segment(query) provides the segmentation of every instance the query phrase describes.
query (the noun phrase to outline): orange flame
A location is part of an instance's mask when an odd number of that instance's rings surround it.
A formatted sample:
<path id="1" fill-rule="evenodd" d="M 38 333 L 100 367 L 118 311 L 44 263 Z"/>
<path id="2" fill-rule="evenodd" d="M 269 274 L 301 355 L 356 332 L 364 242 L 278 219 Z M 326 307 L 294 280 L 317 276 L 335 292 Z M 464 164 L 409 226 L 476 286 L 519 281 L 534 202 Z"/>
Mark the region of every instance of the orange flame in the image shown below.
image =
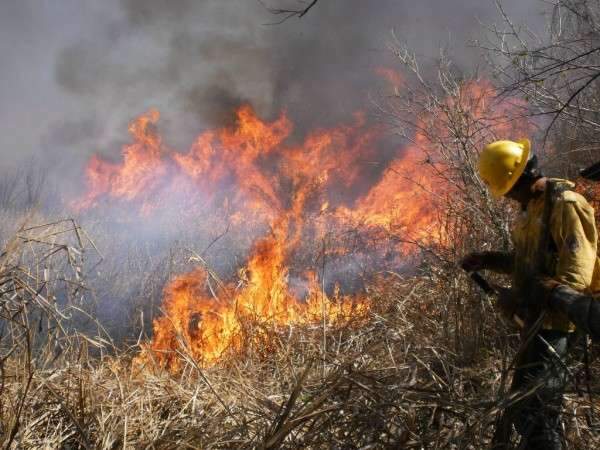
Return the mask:
<path id="1" fill-rule="evenodd" d="M 126 200 L 136 200 L 141 198 L 143 203 L 147 200 L 145 193 L 151 192 L 161 178 L 166 175 L 166 167 L 162 159 L 161 139 L 155 129 L 160 116 L 158 110 L 151 110 L 130 124 L 128 130 L 134 139 L 134 143 L 123 148 L 123 164 L 115 164 L 105 161 L 94 155 L 87 166 L 86 173 L 88 185 L 88 192 L 86 196 L 74 205 L 80 209 L 95 206 L 99 197 L 105 195 Z"/>
<path id="2" fill-rule="evenodd" d="M 259 222 L 271 229 L 267 236 L 256 236 L 247 263 L 233 280 L 222 283 L 204 267 L 176 277 L 164 288 L 164 315 L 153 322 L 154 338 L 146 347 L 145 360 L 152 354 L 162 366 L 177 371 L 181 363 L 175 352 L 183 346 L 201 364 L 213 364 L 226 354 L 242 352 L 250 343 L 269 348 L 268 328 L 312 323 L 337 324 L 368 315 L 371 306 L 362 295 L 342 295 L 340 288 L 326 290 L 314 271 L 305 270 L 302 276 L 293 275 L 288 262 L 309 242 L 318 242 L 328 230 L 361 224 L 368 229 L 392 229 L 412 240 L 437 243 L 443 236 L 435 226 L 438 209 L 435 198 L 450 188 L 435 175 L 440 168 L 436 150 L 421 129 L 428 127 L 444 128 L 434 114 L 420 117 L 413 145 L 399 150 L 384 170 L 370 169 L 369 162 L 376 159 L 382 148 L 384 132 L 380 127 L 369 125 L 361 112 L 355 115 L 353 123 L 310 132 L 301 143 L 294 140 L 292 123 L 285 113 L 272 121 L 261 120 L 249 105 L 238 108 L 236 126 L 204 131 L 186 154 L 165 149 L 156 130 L 159 112 L 151 111 L 135 119 L 128 128 L 135 142 L 124 147 L 122 164 L 112 163 L 94 155 L 86 170 L 88 193 L 75 204 L 78 208 L 85 209 L 111 202 L 139 205 L 141 213 L 149 215 L 169 201 L 169 194 L 184 189 L 192 196 L 197 195 L 218 210 L 228 210 L 228 222 L 243 229 Z M 466 87 L 466 96 L 485 96 L 486 86 L 475 84 Z M 380 72 L 392 82 L 401 82 L 394 72 Z M 474 115 L 485 115 L 486 105 L 474 105 Z M 331 254 L 344 255 L 350 251 L 339 244 Z M 302 286 L 302 294 L 295 292 L 294 283 Z M 395 250 L 404 252 L 409 249 L 403 244 Z"/>
<path id="3" fill-rule="evenodd" d="M 267 345 L 266 332 L 262 325 L 277 326 L 325 322 L 330 325 L 342 323 L 365 316 L 369 309 L 367 302 L 363 299 L 340 295 L 337 291 L 330 297 L 319 287 L 315 274 L 309 274 L 306 280 L 309 295 L 301 302 L 290 291 L 288 282 L 289 270 L 286 265 L 288 245 L 285 219 L 271 235 L 257 242 L 247 265 L 240 275 L 242 286 L 237 288 L 232 284 L 222 287 L 219 291 L 222 297 L 208 296 L 206 285 L 209 281 L 205 269 L 199 269 L 177 277 L 166 287 L 164 305 L 165 315 L 154 321 L 154 338 L 149 348 L 160 365 L 176 371 L 180 368 L 181 360 L 173 350 L 183 348 L 195 359 L 203 364 L 212 364 L 227 354 L 240 352 L 243 346 L 251 343 Z M 259 324 L 249 332 L 247 327 L 253 324 Z"/>

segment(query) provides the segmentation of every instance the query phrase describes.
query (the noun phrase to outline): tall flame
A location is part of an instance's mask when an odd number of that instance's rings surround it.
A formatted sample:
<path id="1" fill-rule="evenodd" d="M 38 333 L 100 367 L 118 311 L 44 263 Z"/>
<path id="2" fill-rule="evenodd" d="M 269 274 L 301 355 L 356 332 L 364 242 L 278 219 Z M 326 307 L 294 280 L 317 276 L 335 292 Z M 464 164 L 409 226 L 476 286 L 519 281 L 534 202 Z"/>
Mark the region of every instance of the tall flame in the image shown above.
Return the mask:
<path id="1" fill-rule="evenodd" d="M 370 309 L 365 299 L 340 295 L 337 291 L 330 297 L 318 286 L 317 278 L 311 272 L 307 277 L 308 296 L 301 302 L 291 292 L 289 286 L 289 270 L 286 265 L 288 246 L 288 224 L 284 219 L 271 234 L 256 243 L 249 261 L 240 277 L 244 285 L 237 287 L 233 284 L 219 288 L 220 296 L 212 296 L 207 293 L 206 285 L 209 281 L 207 271 L 202 268 L 177 277 L 166 287 L 164 304 L 165 314 L 154 322 L 154 338 L 150 347 L 157 359 L 172 370 L 177 370 L 181 362 L 173 351 L 183 346 L 197 360 L 205 364 L 212 364 L 227 353 L 240 351 L 243 345 L 252 342 L 263 344 L 267 341 L 264 329 L 260 326 L 254 327 L 251 333 L 244 328 L 252 324 L 277 326 L 325 322 L 330 325 L 345 322 L 365 315 Z"/>
<path id="2" fill-rule="evenodd" d="M 122 152 L 124 161 L 120 164 L 114 164 L 103 160 L 95 154 L 88 164 L 86 171 L 88 186 L 88 194 L 77 203 L 80 208 L 88 208 L 95 205 L 99 197 L 105 195 L 126 200 L 136 200 L 141 199 L 143 203 L 148 200 L 148 194 L 166 174 L 166 168 L 162 158 L 163 154 L 161 138 L 157 133 L 156 126 L 160 116 L 158 110 L 150 110 L 131 123 L 128 130 L 134 139 L 134 143 L 125 146 Z"/>
<path id="3" fill-rule="evenodd" d="M 228 282 L 222 282 L 205 266 L 173 278 L 164 291 L 163 316 L 154 320 L 154 340 L 146 347 L 146 357 L 151 355 L 170 370 L 177 370 L 181 362 L 174 352 L 183 346 L 202 364 L 212 364 L 227 354 L 240 352 L 250 343 L 256 343 L 256 348 L 269 346 L 268 328 L 309 323 L 338 324 L 367 315 L 371 306 L 365 297 L 357 293 L 343 294 L 339 287 L 325 288 L 322 274 L 308 268 L 300 270 L 289 263 L 310 242 L 313 246 L 331 230 L 355 227 L 357 223 L 368 229 L 392 229 L 414 240 L 437 242 L 443 237 L 435 226 L 438 210 L 434 197 L 451 188 L 434 176 L 439 167 L 434 150 L 424 159 L 422 149 L 430 144 L 422 129 L 428 126 L 443 126 L 423 117 L 411 146 L 398 150 L 383 168 L 369 163 L 378 158 L 385 144 L 385 134 L 381 127 L 369 124 L 364 115 L 357 112 L 352 123 L 333 128 L 311 131 L 301 142 L 294 134 L 293 124 L 285 113 L 270 122 L 260 119 L 248 104 L 237 109 L 235 126 L 208 130 L 199 135 L 186 154 L 165 148 L 157 131 L 158 112 L 152 110 L 134 120 L 128 128 L 134 142 L 124 147 L 122 163 L 113 163 L 96 156 L 91 159 L 86 170 L 88 189 L 86 195 L 74 204 L 79 210 L 110 204 L 131 205 L 148 218 L 172 201 L 174 195 L 184 192 L 187 203 L 180 203 L 182 212 L 194 204 L 206 205 L 208 211 L 227 211 L 229 222 L 251 234 L 257 229 L 269 229 L 268 234 L 255 236 L 247 262 Z M 478 95 L 488 87 L 475 84 L 467 87 L 467 95 Z M 352 251 L 337 243 L 331 255 L 344 256 Z M 398 85 L 402 82 L 392 72 L 381 71 L 382 75 Z M 475 114 L 484 114 L 485 106 L 475 106 Z M 395 249 L 399 254 L 408 250 L 404 244 Z"/>

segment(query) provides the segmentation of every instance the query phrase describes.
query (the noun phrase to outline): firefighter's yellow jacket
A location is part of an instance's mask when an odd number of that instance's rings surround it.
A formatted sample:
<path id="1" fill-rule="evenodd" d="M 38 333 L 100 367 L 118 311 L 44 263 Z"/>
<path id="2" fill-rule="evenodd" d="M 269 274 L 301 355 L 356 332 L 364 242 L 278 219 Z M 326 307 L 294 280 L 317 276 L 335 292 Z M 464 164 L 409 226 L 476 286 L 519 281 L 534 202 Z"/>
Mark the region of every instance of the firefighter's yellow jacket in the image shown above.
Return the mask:
<path id="1" fill-rule="evenodd" d="M 588 293 L 600 290 L 600 261 L 597 255 L 598 235 L 594 215 L 594 210 L 584 197 L 571 190 L 564 190 L 554 202 L 550 222 L 551 243 L 553 247 L 548 253 L 547 267 L 552 268 L 552 278 L 579 291 Z M 523 298 L 531 291 L 531 281 L 536 269 L 536 258 L 541 234 L 544 203 L 544 196 L 540 195 L 529 202 L 526 209 L 516 220 L 512 234 L 514 248 L 513 285 Z M 572 330 L 573 326 L 565 316 L 559 313 L 551 313 L 543 325 L 545 329 Z M 572 189 L 575 185 L 564 180 L 556 180 L 562 183 L 567 183 L 566 187 Z"/>

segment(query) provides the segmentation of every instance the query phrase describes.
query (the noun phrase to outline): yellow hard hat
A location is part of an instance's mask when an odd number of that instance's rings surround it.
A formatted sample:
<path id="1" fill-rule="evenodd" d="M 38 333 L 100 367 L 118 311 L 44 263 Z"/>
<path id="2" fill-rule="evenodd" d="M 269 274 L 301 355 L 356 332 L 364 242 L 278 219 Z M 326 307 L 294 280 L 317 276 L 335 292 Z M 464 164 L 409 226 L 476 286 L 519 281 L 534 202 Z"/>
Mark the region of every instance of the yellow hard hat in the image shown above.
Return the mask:
<path id="1" fill-rule="evenodd" d="M 527 164 L 529 158 L 531 145 L 529 139 L 521 139 L 517 141 L 503 140 L 496 141 L 486 145 L 480 155 L 478 165 L 479 174 L 481 178 L 485 183 L 494 197 L 498 198 L 509 192 L 522 174 Z"/>

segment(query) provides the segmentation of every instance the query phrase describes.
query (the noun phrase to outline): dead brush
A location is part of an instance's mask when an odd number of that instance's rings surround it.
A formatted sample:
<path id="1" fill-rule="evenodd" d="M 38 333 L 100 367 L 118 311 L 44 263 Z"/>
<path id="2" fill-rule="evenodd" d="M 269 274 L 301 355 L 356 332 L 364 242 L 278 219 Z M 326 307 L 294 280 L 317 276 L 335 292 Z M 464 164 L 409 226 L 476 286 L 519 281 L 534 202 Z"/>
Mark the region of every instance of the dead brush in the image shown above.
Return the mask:
<path id="1" fill-rule="evenodd" d="M 74 338 L 69 320 L 76 311 L 80 311 L 86 288 L 84 281 L 84 252 L 96 250 L 93 243 L 74 220 L 63 220 L 52 223 L 30 227 L 22 226 L 0 255 L 0 393 L 2 401 L 0 408 L 0 439 L 6 449 L 22 441 L 22 437 L 30 425 L 31 412 L 39 408 L 36 397 L 41 387 L 39 378 L 42 373 L 44 381 L 50 381 L 63 364 L 75 354 L 84 355 L 82 343 Z M 81 435 L 86 435 L 77 418 L 65 404 L 65 398 L 48 385 L 47 389 L 54 394 L 53 405 L 63 412 L 63 420 L 69 420 L 75 424 Z"/>
<path id="2" fill-rule="evenodd" d="M 97 333 L 84 335 L 74 325 L 86 315 L 85 271 L 98 258 L 92 243 L 74 221 L 65 221 L 21 230 L 2 253 L 2 361 L 0 402 L 3 448 L 291 448 L 487 448 L 497 413 L 509 402 L 504 385 L 517 340 L 493 313 L 491 303 L 450 263 L 455 256 L 441 248 L 428 248 L 414 275 L 404 276 L 389 272 L 373 279 L 367 291 L 372 307 L 368 316 L 337 326 L 319 324 L 276 328 L 262 323 L 245 323 L 248 333 L 259 327 L 269 343 L 268 349 L 249 345 L 207 368 L 194 359 L 181 339 L 173 355 L 181 361 L 181 369 L 173 375 L 149 363 L 145 368 L 132 362 L 140 347 L 116 348 L 98 324 Z M 597 439 L 592 411 L 598 404 L 576 389 L 568 397 L 564 426 L 571 448 L 586 448 Z M 592 376 L 592 392 L 598 391 L 597 377 Z M 598 364 L 592 364 L 593 375 L 598 373 Z M 448 225 L 458 234 L 463 229 Z"/>
<path id="3" fill-rule="evenodd" d="M 189 355 L 183 340 L 176 350 L 182 369 L 174 375 L 149 365 L 143 368 L 131 363 L 140 348 L 114 349 L 107 337 L 84 337 L 68 326 L 69 312 L 81 307 L 55 301 L 43 283 L 6 294 L 6 311 L 20 311 L 11 329 L 15 335 L 3 333 L 2 393 L 2 436 L 4 448 L 221 448 L 292 448 L 486 448 L 497 412 L 509 399 L 491 394 L 501 390 L 503 362 L 514 342 L 500 338 L 507 330 L 499 330 L 496 316 L 471 314 L 457 300 L 485 302 L 458 273 L 455 277 L 423 264 L 418 275 L 405 277 L 393 273 L 381 277 L 368 289 L 373 305 L 367 320 L 324 329 L 321 324 L 272 329 L 270 352 L 250 351 L 225 358 L 213 367 L 203 367 Z M 572 393 L 567 409 L 566 429 L 571 448 L 585 448 L 597 438 L 585 412 L 591 407 L 588 400 Z M 3 264 L 3 274 L 12 266 L 14 280 L 36 271 L 22 267 L 18 253 L 32 247 L 14 246 L 12 264 Z M 62 272 L 48 272 L 50 281 L 62 278 L 74 282 L 76 270 L 68 263 Z M 475 328 L 481 330 L 478 349 L 456 339 L 456 333 L 474 337 Z M 36 311 L 42 311 L 44 333 L 38 332 Z M 68 283 L 72 294 L 86 287 L 81 283 Z M 89 355 L 92 345 L 98 350 L 96 358 Z M 8 302 L 17 293 L 22 302 Z M 19 343 L 10 354 L 11 343 Z"/>

